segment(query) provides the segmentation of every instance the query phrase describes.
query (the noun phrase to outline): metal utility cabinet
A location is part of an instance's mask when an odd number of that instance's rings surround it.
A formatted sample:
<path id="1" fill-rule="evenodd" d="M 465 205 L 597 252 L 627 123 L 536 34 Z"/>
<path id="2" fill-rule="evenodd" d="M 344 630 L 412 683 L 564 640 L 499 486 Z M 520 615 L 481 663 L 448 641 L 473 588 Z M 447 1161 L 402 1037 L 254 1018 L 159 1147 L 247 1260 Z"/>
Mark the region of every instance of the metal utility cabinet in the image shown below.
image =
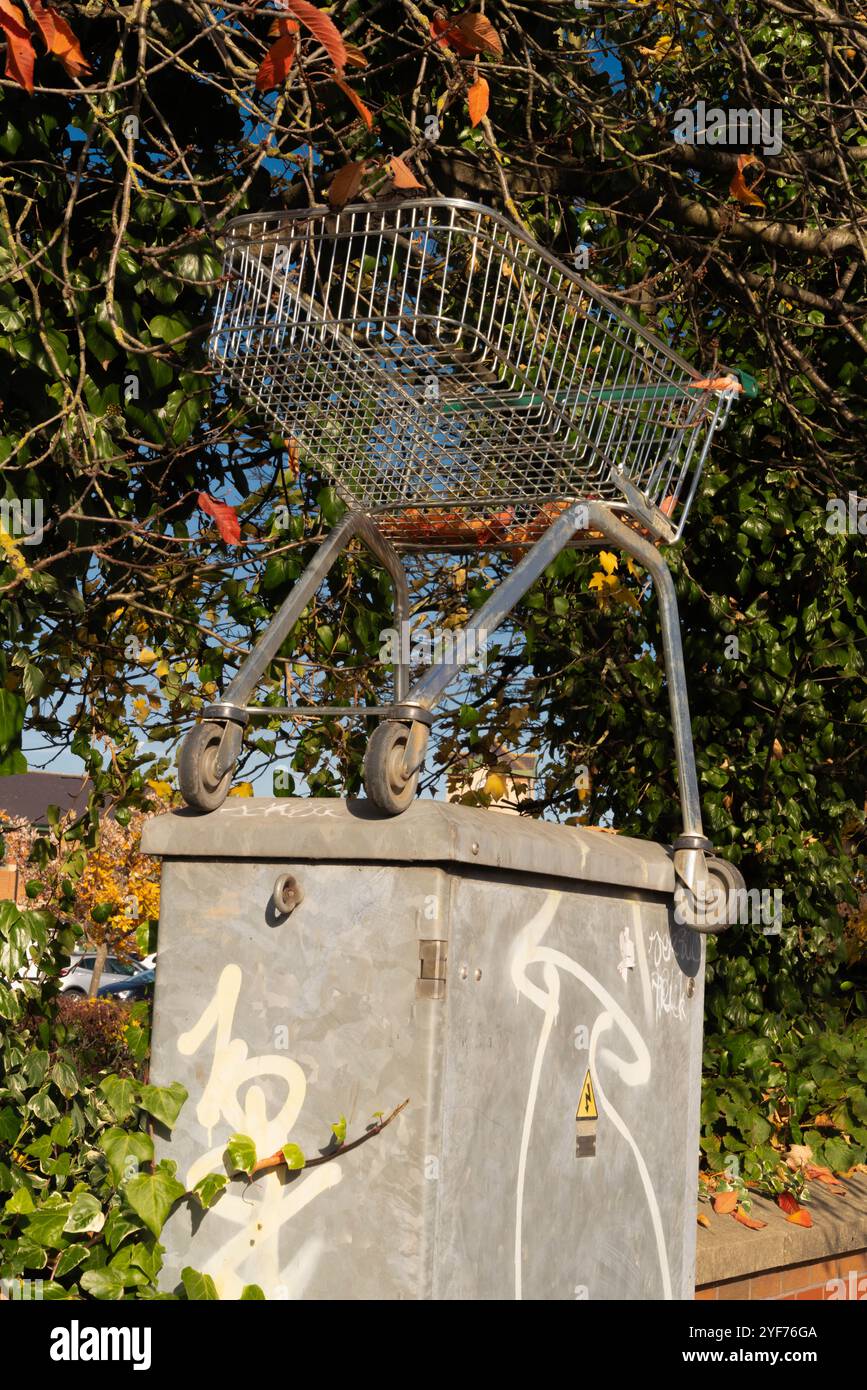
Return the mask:
<path id="1" fill-rule="evenodd" d="M 270 1299 L 652 1299 L 692 1297 L 703 988 L 703 937 L 674 921 L 671 853 L 657 844 L 419 799 L 400 817 L 386 818 L 364 801 L 231 798 L 209 816 L 181 809 L 147 823 L 142 848 L 163 859 L 152 1073 L 155 1083 L 182 1082 L 190 1094 L 173 1134 L 158 1139 L 158 1157 L 172 1157 L 188 1189 L 209 1172 L 227 1172 L 223 1153 L 232 1134 L 248 1134 L 261 1158 L 294 1143 L 310 1161 L 335 1151 L 331 1126 L 346 1118 L 345 1152 L 300 1170 L 274 1169 L 232 1181 L 208 1211 L 185 1199 L 166 1224 L 163 1287 L 174 1288 L 187 1264 L 212 1275 L 222 1298 L 237 1298 L 246 1284 L 259 1284 Z M 409 1103 L 384 1130 L 352 1149 L 353 1141 L 407 1099 Z"/>

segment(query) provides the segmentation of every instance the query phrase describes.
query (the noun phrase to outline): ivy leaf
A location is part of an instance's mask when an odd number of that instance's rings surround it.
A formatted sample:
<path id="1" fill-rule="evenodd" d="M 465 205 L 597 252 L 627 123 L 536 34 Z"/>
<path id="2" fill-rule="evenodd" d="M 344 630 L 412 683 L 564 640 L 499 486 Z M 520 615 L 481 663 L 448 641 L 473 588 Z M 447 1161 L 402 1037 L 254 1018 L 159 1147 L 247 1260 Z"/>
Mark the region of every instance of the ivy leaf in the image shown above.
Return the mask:
<path id="1" fill-rule="evenodd" d="M 57 1280 L 61 1279 L 86 1260 L 90 1254 L 90 1250 L 87 1244 L 72 1245 L 62 1252 L 54 1272 Z"/>
<path id="2" fill-rule="evenodd" d="M 181 1277 L 188 1299 L 192 1301 L 218 1301 L 219 1297 L 213 1279 L 210 1275 L 204 1274 L 188 1266 L 181 1271 Z"/>
<path id="3" fill-rule="evenodd" d="M 132 1078 L 109 1075 L 101 1081 L 98 1088 L 104 1095 L 116 1119 L 121 1123 L 132 1112 L 137 1090 L 137 1084 Z"/>
<path id="4" fill-rule="evenodd" d="M 138 1104 L 168 1130 L 171 1131 L 188 1096 L 187 1090 L 179 1082 L 162 1087 L 151 1085 L 142 1086 L 139 1093 Z"/>
<path id="5" fill-rule="evenodd" d="M 45 1205 L 34 1212 L 28 1219 L 25 1229 L 28 1239 L 38 1245 L 61 1250 L 67 1243 L 64 1237 L 65 1225 L 73 1204 L 61 1201 L 58 1205 Z"/>
<path id="6" fill-rule="evenodd" d="M 226 1174 L 214 1172 L 207 1175 L 196 1183 L 193 1192 L 203 1209 L 208 1209 L 216 1200 L 227 1184 L 229 1180 Z"/>
<path id="7" fill-rule="evenodd" d="M 142 1165 L 153 1160 L 154 1154 L 153 1140 L 148 1135 L 140 1131 L 130 1131 L 114 1127 L 106 1131 L 100 1136 L 99 1146 L 107 1156 L 111 1177 L 117 1187 L 137 1173 Z"/>
<path id="8" fill-rule="evenodd" d="M 22 1185 L 5 1204 L 4 1211 L 10 1215 L 25 1215 L 34 1212 L 36 1208 L 30 1190 Z"/>
<path id="9" fill-rule="evenodd" d="M 124 1195 L 130 1207 L 141 1219 L 154 1236 L 158 1236 L 173 1206 L 185 1193 L 185 1188 L 175 1177 L 176 1164 L 168 1160 L 162 1160 L 153 1174 L 144 1175 L 131 1179 L 124 1188 Z"/>
<path id="10" fill-rule="evenodd" d="M 118 1301 L 124 1297 L 125 1285 L 122 1273 L 116 1269 L 108 1268 L 90 1269 L 83 1274 L 80 1281 L 83 1288 L 95 1299 L 106 1301 Z"/>
<path id="11" fill-rule="evenodd" d="M 298 1145 L 294 1144 L 287 1144 L 281 1149 L 286 1166 L 290 1170 L 302 1170 L 306 1165 L 306 1159 L 304 1153 Z"/>
<path id="12" fill-rule="evenodd" d="M 74 1200 L 63 1230 L 71 1234 L 81 1234 L 87 1232 L 99 1232 L 105 1224 L 105 1215 L 97 1198 L 90 1193 L 80 1193 Z"/>
<path id="13" fill-rule="evenodd" d="M 241 1134 L 234 1134 L 230 1139 L 225 1150 L 228 1161 L 233 1171 L 242 1171 L 249 1174 L 256 1162 L 256 1152 L 255 1145 L 249 1137 Z"/>

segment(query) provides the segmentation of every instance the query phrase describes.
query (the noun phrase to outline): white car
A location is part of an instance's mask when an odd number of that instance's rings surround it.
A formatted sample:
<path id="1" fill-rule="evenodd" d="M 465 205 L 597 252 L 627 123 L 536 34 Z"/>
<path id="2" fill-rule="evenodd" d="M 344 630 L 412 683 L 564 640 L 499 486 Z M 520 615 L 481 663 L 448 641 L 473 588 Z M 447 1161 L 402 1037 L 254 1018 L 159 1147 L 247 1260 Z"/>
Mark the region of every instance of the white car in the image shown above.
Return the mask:
<path id="1" fill-rule="evenodd" d="M 70 965 L 61 971 L 61 992 L 82 997 L 89 995 L 93 970 L 95 962 L 95 951 L 85 953 L 81 952 L 73 954 Z M 115 956 L 109 955 L 105 961 L 100 981 L 101 986 L 118 982 L 140 972 L 143 967 L 139 961 L 129 963 L 121 961 Z"/>

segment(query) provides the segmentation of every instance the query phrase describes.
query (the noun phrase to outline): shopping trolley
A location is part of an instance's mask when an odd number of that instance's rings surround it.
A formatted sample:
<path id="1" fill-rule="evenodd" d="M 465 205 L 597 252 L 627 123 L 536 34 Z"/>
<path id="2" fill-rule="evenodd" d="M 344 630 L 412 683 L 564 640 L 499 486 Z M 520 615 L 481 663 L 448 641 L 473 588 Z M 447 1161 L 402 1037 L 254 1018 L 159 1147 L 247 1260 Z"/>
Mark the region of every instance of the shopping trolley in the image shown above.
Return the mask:
<path id="1" fill-rule="evenodd" d="M 651 574 L 658 593 L 684 831 L 673 848 L 676 874 L 691 892 L 712 878 L 735 887 L 740 876 L 722 861 L 709 859 L 712 847 L 703 834 L 674 586 L 656 542 L 674 542 L 683 531 L 710 442 L 744 383 L 727 370 L 706 377 L 502 215 L 466 200 L 426 199 L 239 217 L 226 226 L 222 284 L 210 340 L 210 355 L 225 381 L 330 478 L 346 509 L 220 700 L 208 706 L 181 746 L 178 783 L 188 805 L 207 812 L 219 806 L 227 794 L 246 726 L 252 718 L 362 717 L 379 720 L 363 759 L 366 795 L 384 814 L 400 814 L 415 796 L 436 704 L 460 668 L 449 661 L 433 665 L 412 683 L 405 662 L 395 664 L 393 702 L 383 706 L 253 706 L 248 701 L 335 560 L 353 539 L 364 543 L 391 578 L 398 632 L 409 619 L 409 592 L 401 554 L 410 550 L 512 551 L 516 566 L 463 629 L 468 645 L 494 631 L 564 546 L 608 543 L 628 553 Z"/>

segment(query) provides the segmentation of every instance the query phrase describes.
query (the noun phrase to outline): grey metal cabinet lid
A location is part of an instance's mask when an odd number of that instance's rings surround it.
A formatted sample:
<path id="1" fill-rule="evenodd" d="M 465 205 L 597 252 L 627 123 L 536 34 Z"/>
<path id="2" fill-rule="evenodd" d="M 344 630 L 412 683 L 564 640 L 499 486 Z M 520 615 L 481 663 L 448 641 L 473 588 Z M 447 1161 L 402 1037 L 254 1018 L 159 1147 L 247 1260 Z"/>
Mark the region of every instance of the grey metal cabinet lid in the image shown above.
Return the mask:
<path id="1" fill-rule="evenodd" d="M 219 810 L 204 815 L 185 807 L 148 820 L 142 832 L 142 849 L 145 854 L 170 858 L 342 861 L 455 864 L 671 893 L 675 882 L 670 856 L 662 845 L 585 828 L 562 826 L 514 815 L 419 798 L 399 817 L 386 817 L 365 800 L 266 798 L 229 798 Z"/>

